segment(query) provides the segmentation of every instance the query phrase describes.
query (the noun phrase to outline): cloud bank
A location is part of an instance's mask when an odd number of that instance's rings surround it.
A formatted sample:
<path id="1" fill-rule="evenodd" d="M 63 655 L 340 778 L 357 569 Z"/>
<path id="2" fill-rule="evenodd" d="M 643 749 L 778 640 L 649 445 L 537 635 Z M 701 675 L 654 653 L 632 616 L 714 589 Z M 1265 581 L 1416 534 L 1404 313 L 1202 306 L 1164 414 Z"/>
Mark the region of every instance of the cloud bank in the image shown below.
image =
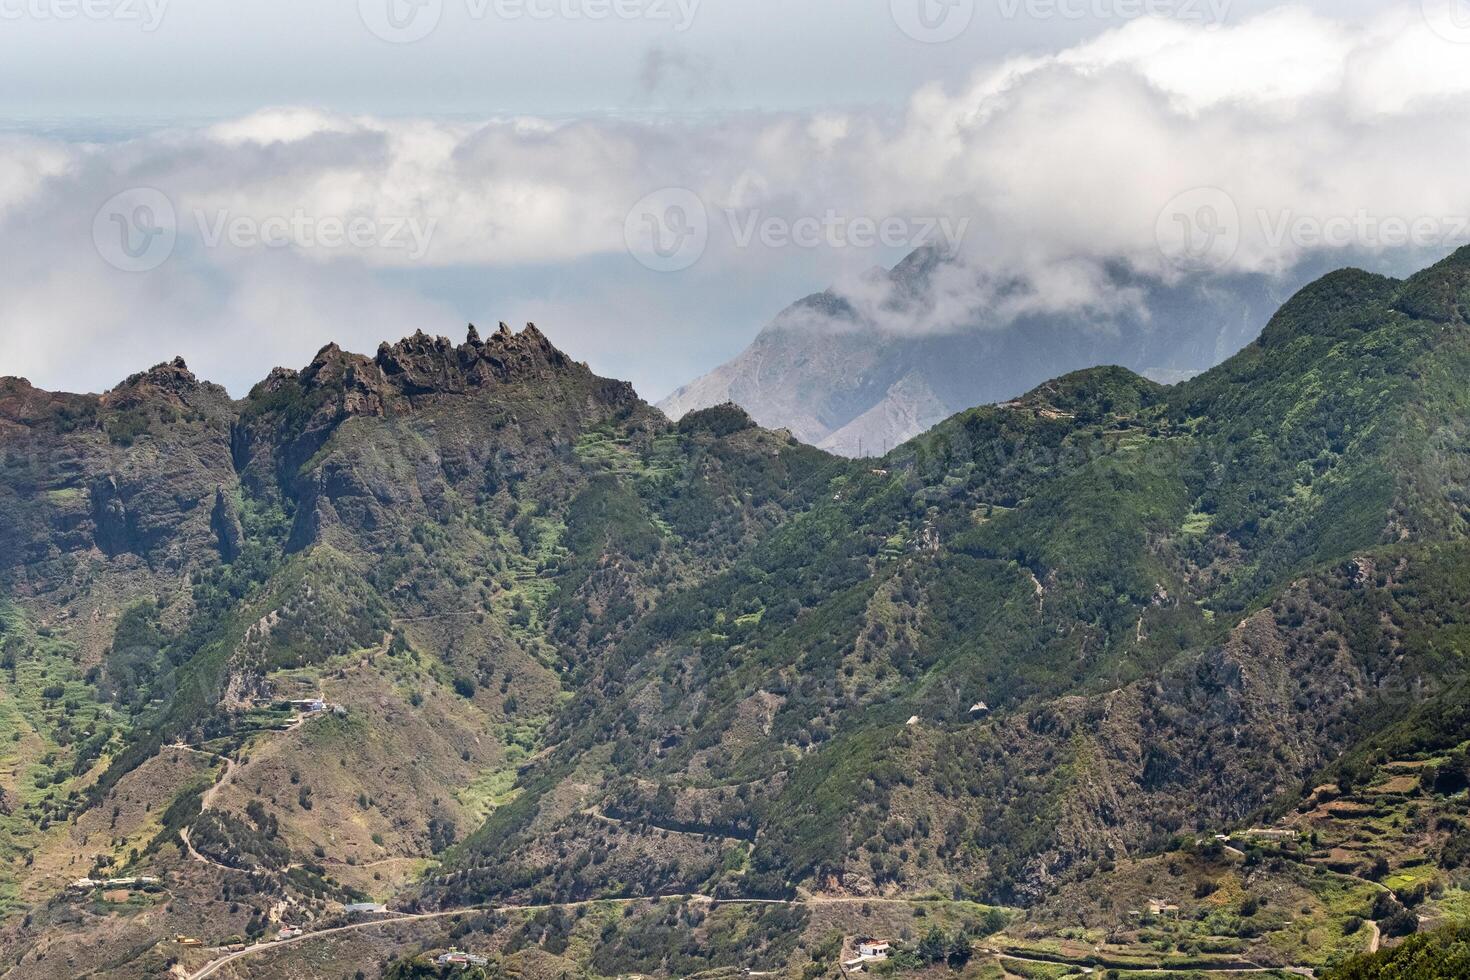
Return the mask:
<path id="1" fill-rule="evenodd" d="M 77 143 L 17 134 L 0 136 L 0 373 L 27 375 L 41 385 L 96 389 L 175 351 L 238 393 L 275 363 L 299 364 L 329 338 L 362 348 L 416 329 L 448 333 L 466 312 L 528 311 L 539 302 L 566 322 L 536 317 L 549 334 L 605 372 L 632 377 L 653 398 L 731 353 L 707 332 L 726 327 L 712 309 L 738 293 L 773 312 L 795 297 L 792 284 L 837 281 L 858 306 L 879 316 L 887 301 L 866 271 L 901 257 L 927 222 L 963 223 L 959 271 L 944 279 L 922 311 L 884 320 L 890 330 L 928 330 L 1040 308 L 1108 311 L 1131 301 L 1108 268 L 1159 278 L 1284 270 L 1327 249 L 1357 258 L 1445 250 L 1470 239 L 1470 47 L 1424 19 L 1414 6 L 1354 27 L 1291 7 L 1218 28 L 1141 19 L 1068 50 L 981 67 L 965 87 L 920 89 L 901 111 L 746 114 L 689 122 L 499 118 L 477 122 L 349 116 L 299 108 L 270 109 L 206 127 L 163 130 L 119 143 Z M 158 213 L 129 208 L 113 230 L 103 203 L 140 187 L 159 192 L 173 213 L 169 254 L 148 272 L 121 272 L 104 237 Z M 698 254 L 677 272 L 653 273 L 628 254 L 629 234 L 647 220 L 656 244 L 685 248 L 684 221 L 704 222 Z M 629 215 L 635 204 L 668 187 L 690 192 L 701 208 Z M 501 285 L 493 303 L 456 297 L 456 284 L 483 271 Z M 674 57 L 648 69 L 656 83 L 681 63 Z M 740 233 L 767 224 L 786 236 Z M 886 221 L 905 234 L 878 241 Z"/>

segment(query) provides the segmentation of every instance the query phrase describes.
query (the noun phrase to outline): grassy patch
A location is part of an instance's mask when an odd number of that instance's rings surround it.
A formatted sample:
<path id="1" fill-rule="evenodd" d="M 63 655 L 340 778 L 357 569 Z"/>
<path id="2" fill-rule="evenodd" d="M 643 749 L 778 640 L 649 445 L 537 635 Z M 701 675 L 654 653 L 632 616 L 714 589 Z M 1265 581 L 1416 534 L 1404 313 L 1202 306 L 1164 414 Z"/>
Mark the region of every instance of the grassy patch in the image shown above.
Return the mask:
<path id="1" fill-rule="evenodd" d="M 512 801 L 520 794 L 516 786 L 516 771 L 514 766 L 487 769 L 456 794 L 460 803 L 473 812 L 477 820 L 483 820 L 490 812 Z"/>

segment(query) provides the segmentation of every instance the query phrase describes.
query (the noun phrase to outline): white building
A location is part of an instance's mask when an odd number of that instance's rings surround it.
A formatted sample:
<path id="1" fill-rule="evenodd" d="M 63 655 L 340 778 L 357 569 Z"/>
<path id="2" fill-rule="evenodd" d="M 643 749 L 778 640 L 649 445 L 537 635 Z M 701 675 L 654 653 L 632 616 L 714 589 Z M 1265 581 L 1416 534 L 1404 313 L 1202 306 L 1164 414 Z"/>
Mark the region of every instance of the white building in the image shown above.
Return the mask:
<path id="1" fill-rule="evenodd" d="M 856 957 L 843 962 L 844 968 L 856 972 L 862 972 L 867 964 L 884 961 L 888 958 L 892 948 L 890 941 L 878 939 L 858 940 Z"/>
<path id="2" fill-rule="evenodd" d="M 1254 828 L 1246 831 L 1244 836 L 1257 840 L 1262 840 L 1275 842 L 1294 841 L 1300 837 L 1297 830 L 1287 830 L 1264 828 Z"/>
<path id="3" fill-rule="evenodd" d="M 361 902 L 359 903 L 350 903 L 344 906 L 344 912 L 348 914 L 368 914 L 372 915 L 383 914 L 387 911 L 386 906 L 379 903 Z"/>

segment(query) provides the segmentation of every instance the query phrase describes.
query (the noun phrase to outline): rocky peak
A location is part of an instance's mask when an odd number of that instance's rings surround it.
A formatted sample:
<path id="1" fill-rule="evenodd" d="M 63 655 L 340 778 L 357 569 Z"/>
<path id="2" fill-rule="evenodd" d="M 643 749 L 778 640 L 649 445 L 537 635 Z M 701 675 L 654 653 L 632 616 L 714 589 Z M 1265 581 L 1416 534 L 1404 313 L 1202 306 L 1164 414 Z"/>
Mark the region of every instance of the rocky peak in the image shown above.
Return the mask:
<path id="1" fill-rule="evenodd" d="M 198 407 L 205 403 L 224 405 L 229 403 L 229 396 L 221 386 L 207 382 L 201 382 L 190 370 L 182 357 L 176 357 L 170 361 L 158 364 L 147 370 L 130 376 L 101 397 L 100 402 L 103 408 L 116 409 L 152 401 L 161 401 L 179 406 L 190 405 Z"/>
<path id="2" fill-rule="evenodd" d="M 259 393 L 274 393 L 288 385 L 295 384 L 301 375 L 297 370 L 283 367 L 274 367 L 265 379 L 252 390 L 252 395 Z"/>
<path id="3" fill-rule="evenodd" d="M 0 377 L 0 423 L 9 423 L 26 427 L 31 427 L 55 418 L 60 413 L 80 414 L 95 406 L 97 399 L 95 395 L 80 395 L 50 392 L 34 387 L 27 379 L 18 377 Z"/>
<path id="4" fill-rule="evenodd" d="M 21 418 L 31 414 L 24 407 L 49 397 L 49 393 L 36 389 L 26 378 L 10 376 L 0 377 L 0 408 L 6 417 Z"/>
<path id="5" fill-rule="evenodd" d="M 626 383 L 597 380 L 589 369 L 565 356 L 532 324 L 516 334 L 504 324 L 483 340 L 473 324 L 468 325 L 465 342 L 457 345 L 446 337 L 430 335 L 420 330 L 394 343 L 383 342 L 371 358 L 346 351 L 334 343 L 324 346 L 300 373 L 278 367 L 250 395 L 263 408 L 267 398 L 295 389 L 300 395 L 290 399 L 299 423 L 303 406 L 312 419 L 305 428 L 323 433 L 346 417 L 401 414 L 431 399 L 524 383 L 549 388 L 569 379 L 591 384 L 600 400 L 614 405 L 636 400 L 636 394 Z"/>
<path id="6" fill-rule="evenodd" d="M 197 388 L 199 384 L 198 380 L 190 370 L 182 357 L 175 357 L 172 361 L 158 364 L 147 370 L 130 376 L 112 390 L 109 394 L 128 388 L 154 387 L 161 390 L 182 393 Z"/>
<path id="7" fill-rule="evenodd" d="M 461 361 L 472 360 L 473 356 L 463 357 L 450 341 L 443 336 L 431 337 L 420 330 L 392 345 L 384 342 L 379 347 L 374 361 L 384 380 L 402 393 L 410 396 L 440 392 L 464 391 L 467 386 Z M 467 342 L 462 349 L 466 352 L 475 352 L 479 349 Z"/>
<path id="8" fill-rule="evenodd" d="M 373 362 L 361 355 L 346 351 L 335 343 L 329 343 L 318 352 L 313 359 L 299 374 L 300 381 L 307 386 L 332 385 L 340 383 L 354 368 L 369 365 Z"/>
<path id="9" fill-rule="evenodd" d="M 497 331 L 484 341 L 473 324 L 469 325 L 465 342 L 457 346 L 443 336 L 430 337 L 421 330 L 395 344 L 382 343 L 374 360 L 385 384 L 408 396 L 460 391 L 522 380 L 548 380 L 576 366 L 531 323 L 518 335 L 502 323 Z"/>

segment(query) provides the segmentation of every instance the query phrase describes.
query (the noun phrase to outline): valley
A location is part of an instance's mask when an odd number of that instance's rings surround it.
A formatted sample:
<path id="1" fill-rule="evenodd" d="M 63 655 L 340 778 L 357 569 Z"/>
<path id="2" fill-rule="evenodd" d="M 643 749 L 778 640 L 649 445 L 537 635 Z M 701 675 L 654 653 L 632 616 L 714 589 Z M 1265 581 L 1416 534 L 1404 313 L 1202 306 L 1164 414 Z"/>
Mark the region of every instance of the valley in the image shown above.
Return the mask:
<path id="1" fill-rule="evenodd" d="M 623 383 L 598 377 L 529 326 L 453 342 L 419 333 L 361 356 L 329 344 L 302 370 L 278 369 L 238 401 L 174 361 L 133 376 L 102 396 L 44 393 L 18 378 L 0 381 L 0 969 L 5 978 L 415 976 L 842 975 L 850 963 L 880 974 L 1330 977 L 1353 958 L 1470 916 L 1470 718 L 1464 707 L 1470 588 L 1470 249 L 1403 281 L 1343 269 L 1303 289 L 1235 358 L 1173 387 L 1109 366 L 1048 381 L 1013 401 L 961 411 L 875 461 L 829 455 L 724 404 L 671 421 Z M 855 963 L 857 939 L 891 939 L 888 958 Z M 464 967 L 433 962 L 454 948 L 488 960 Z M 71 888 L 80 877 L 138 884 Z"/>

